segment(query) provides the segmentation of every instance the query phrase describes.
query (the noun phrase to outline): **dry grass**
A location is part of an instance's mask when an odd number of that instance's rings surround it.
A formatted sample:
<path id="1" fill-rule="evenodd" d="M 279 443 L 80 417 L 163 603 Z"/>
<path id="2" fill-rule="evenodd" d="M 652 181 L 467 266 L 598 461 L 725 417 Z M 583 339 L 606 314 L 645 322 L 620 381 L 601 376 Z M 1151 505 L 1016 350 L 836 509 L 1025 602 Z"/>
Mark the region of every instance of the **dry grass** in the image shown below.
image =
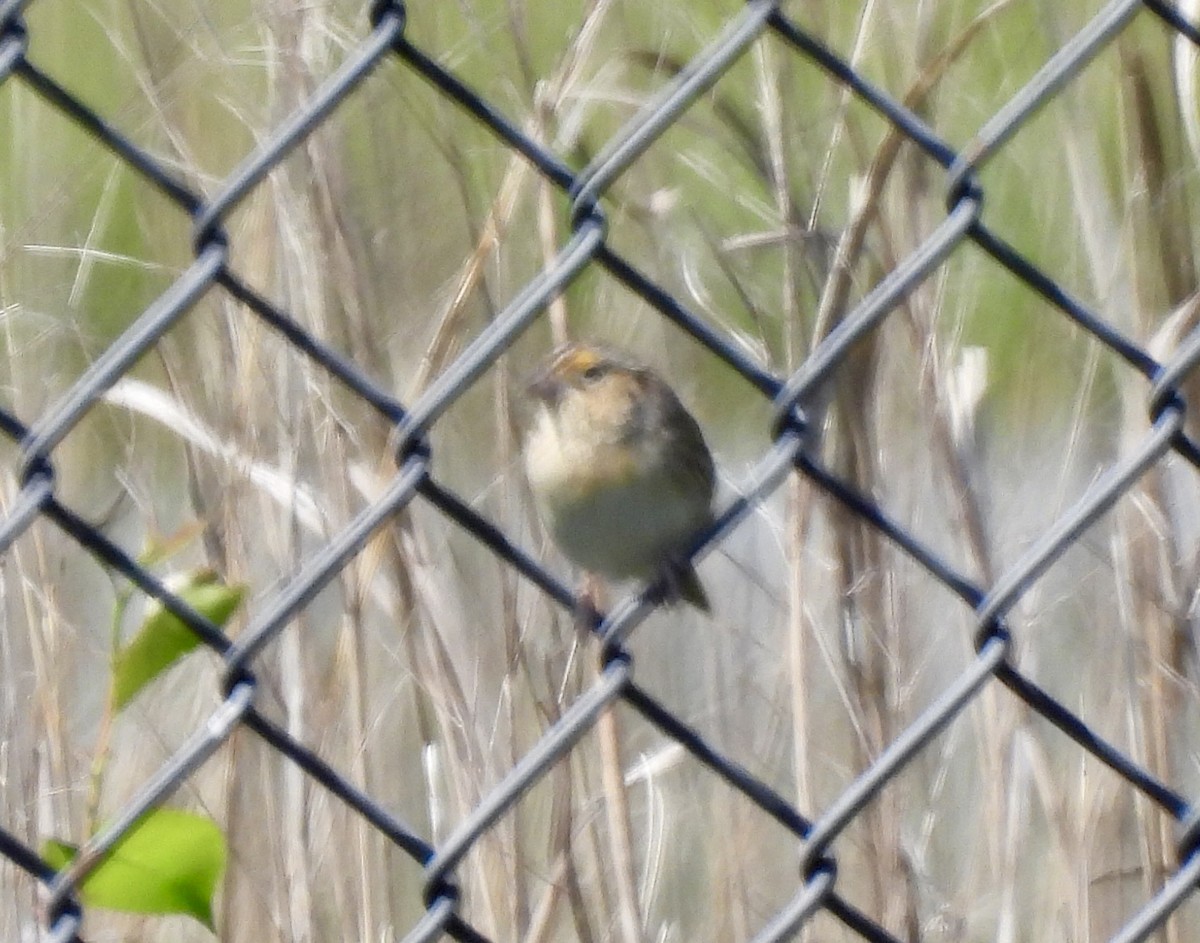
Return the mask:
<path id="1" fill-rule="evenodd" d="M 565 200 L 480 128 L 395 63 L 386 64 L 227 221 L 234 266 L 245 279 L 407 401 L 426 387 L 566 239 Z M 822 450 L 829 464 L 984 586 L 989 585 L 1146 430 L 1147 384 L 978 251 L 966 246 L 856 348 L 827 391 Z M 759 43 L 614 189 L 611 243 L 775 371 L 788 371 L 943 218 L 940 171 L 857 101 L 776 41 Z M 592 680 L 594 651 L 541 595 L 426 507 L 416 505 L 376 539 L 262 656 L 263 708 L 434 842 L 444 839 Z M 744 766 L 816 816 L 970 663 L 972 613 L 886 542 L 809 485 L 793 480 L 701 568 L 718 604 L 712 621 L 681 611 L 656 616 L 632 638 L 639 681 Z M 204 533 L 173 566 L 206 565 L 251 587 L 251 613 L 380 490 L 391 472 L 386 425 L 227 297 L 215 291 L 135 371 L 169 404 L 155 415 L 145 387 L 123 385 L 55 454 L 61 496 L 131 550 L 200 521 Z M 1160 886 L 1173 867 L 1173 822 L 995 685 L 890 785 L 835 844 L 841 893 L 904 940 L 1104 940 Z M 625 710 L 554 769 L 463 861 L 464 915 L 495 940 L 748 940 L 796 891 L 797 846 L 780 828 Z M 987 223 L 1131 337 L 1167 356 L 1196 320 L 1197 121 L 1194 64 L 1146 14 L 985 168 Z M 207 193 L 336 67 L 366 29 L 359 4 L 90 4 L 74 12 L 37 0 L 28 11 L 32 58 Z M 1194 471 L 1166 461 L 1033 587 L 1010 616 L 1018 665 L 1109 739 L 1186 795 L 1197 786 L 1196 670 L 1190 627 L 1200 561 Z M 31 94 L 9 82 L 0 93 L 0 120 L 13 144 L 0 158 L 0 280 L 6 400 L 25 421 L 37 416 L 189 260 L 188 220 Z M 251 736 L 238 734 L 174 799 L 215 816 L 233 852 L 219 907 L 222 940 L 400 939 L 420 916 L 420 869 Z M 577 167 L 702 45 L 739 5 L 589 2 L 414 4 L 408 34 Z M 40 523 L 3 560 L 5 631 L 0 634 L 0 823 L 26 841 L 83 836 L 118 587 L 78 547 Z M 519 474 L 520 376 L 557 336 L 595 334 L 647 353 L 672 377 L 704 422 L 733 493 L 768 440 L 769 406 L 608 276 L 588 272 L 433 430 L 437 475 L 529 548 L 545 547 Z M 965 141 L 1092 12 L 1090 3 L 794 3 L 789 11 L 956 145 Z M 114 811 L 213 708 L 217 668 L 201 654 L 175 670 L 114 726 L 99 808 Z M 87 939 L 205 939 L 196 925 L 90 914 Z M 11 868 L 0 873 L 0 934 L 31 940 L 36 891 Z M 850 940 L 851 934 L 822 916 L 802 939 Z M 1189 907 L 1161 938 L 1185 941 Z"/>

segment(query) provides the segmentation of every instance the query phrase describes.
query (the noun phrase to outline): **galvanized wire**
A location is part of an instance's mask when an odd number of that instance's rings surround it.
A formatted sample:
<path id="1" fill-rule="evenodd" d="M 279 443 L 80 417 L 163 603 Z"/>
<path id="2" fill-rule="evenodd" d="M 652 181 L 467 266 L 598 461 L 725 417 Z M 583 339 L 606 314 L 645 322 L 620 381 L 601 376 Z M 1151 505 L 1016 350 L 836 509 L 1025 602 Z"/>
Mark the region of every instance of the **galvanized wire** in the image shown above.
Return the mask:
<path id="1" fill-rule="evenodd" d="M 238 729 L 251 730 L 426 869 L 425 916 L 405 940 L 485 939 L 460 917 L 456 869 L 470 851 L 616 702 L 634 711 L 793 835 L 801 852 L 792 863 L 796 894 L 754 937 L 760 942 L 789 939 L 823 911 L 866 940 L 893 941 L 897 937 L 838 893 L 838 838 L 861 812 L 994 679 L 1183 826 L 1178 869 L 1148 899 L 1115 939 L 1145 940 L 1194 892 L 1200 867 L 1191 802 L 1101 735 L 1017 668 L 1005 619 L 1038 578 L 1165 455 L 1173 452 L 1197 465 L 1200 451 L 1184 430 L 1185 406 L 1177 387 L 1200 359 L 1200 338 L 1193 336 L 1163 365 L 997 235 L 982 221 L 979 169 L 1145 11 L 1195 43 L 1197 28 L 1168 3 L 1125 0 L 1109 3 L 963 145 L 954 148 L 907 107 L 870 82 L 770 0 L 752 0 L 608 141 L 589 164 L 577 172 L 407 34 L 405 5 L 397 0 L 374 3 L 359 46 L 338 70 L 206 198 L 28 58 L 29 35 L 23 17 L 31 0 L 0 2 L 0 84 L 22 84 L 93 136 L 194 221 L 194 261 L 47 410 L 26 420 L 0 409 L 0 430 L 18 447 L 21 488 L 0 525 L 0 553 L 39 520 L 50 522 L 100 562 L 173 612 L 225 661 L 223 698 L 207 720 L 84 847 L 72 865 L 57 873 L 0 822 L 0 854 L 46 889 L 43 923 L 52 940 L 77 939 L 83 912 L 78 900 L 79 885 L 117 847 L 141 814 L 170 798 Z M 516 541 L 433 476 L 427 434 L 446 412 L 580 274 L 595 266 L 604 270 L 717 355 L 773 403 L 773 440 L 738 494 L 690 549 L 695 559 L 720 543 L 749 511 L 795 473 L 883 535 L 975 613 L 976 659 L 825 808 L 806 813 L 713 745 L 634 681 L 632 658 L 621 645 L 663 598 L 663 586 L 651 586 L 597 617 L 592 627 L 605 645 L 606 663 L 596 679 L 446 838 L 434 845 L 256 709 L 255 660 L 388 521 L 418 499 L 473 536 L 567 611 L 581 611 L 576 595 Z M 406 404 L 232 273 L 224 227 L 233 210 L 383 62 L 396 59 L 529 161 L 543 178 L 570 198 L 570 238 L 415 401 Z M 102 396 L 209 292 L 224 289 L 390 424 L 396 472 L 383 491 L 261 606 L 235 642 L 56 496 L 56 450 Z M 988 586 L 978 585 L 815 457 L 813 413 L 820 388 L 845 366 L 851 346 L 876 329 L 961 246 L 969 243 L 983 251 L 1148 380 L 1149 428 L 1019 560 Z M 611 187 L 728 69 L 769 36 L 823 70 L 945 169 L 946 219 L 851 309 L 792 375 L 776 376 L 608 244 L 603 204 Z"/>

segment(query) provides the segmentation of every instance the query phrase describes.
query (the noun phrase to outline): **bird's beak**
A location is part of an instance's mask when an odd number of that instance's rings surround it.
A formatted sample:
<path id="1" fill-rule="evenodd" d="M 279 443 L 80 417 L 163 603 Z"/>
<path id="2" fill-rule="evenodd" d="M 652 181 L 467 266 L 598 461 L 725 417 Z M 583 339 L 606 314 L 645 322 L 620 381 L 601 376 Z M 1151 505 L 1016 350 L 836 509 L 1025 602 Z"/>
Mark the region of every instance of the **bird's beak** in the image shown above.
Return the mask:
<path id="1" fill-rule="evenodd" d="M 533 377 L 527 387 L 529 395 L 538 401 L 549 406 L 555 406 L 562 395 L 563 385 L 559 379 L 549 370 L 543 370 Z"/>

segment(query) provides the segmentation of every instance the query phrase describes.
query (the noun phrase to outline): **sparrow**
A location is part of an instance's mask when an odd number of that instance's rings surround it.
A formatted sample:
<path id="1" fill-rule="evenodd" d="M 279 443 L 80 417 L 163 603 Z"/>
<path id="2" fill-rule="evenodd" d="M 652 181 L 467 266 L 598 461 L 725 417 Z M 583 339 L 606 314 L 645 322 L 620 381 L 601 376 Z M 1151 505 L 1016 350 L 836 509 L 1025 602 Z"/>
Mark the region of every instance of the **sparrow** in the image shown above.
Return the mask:
<path id="1" fill-rule="evenodd" d="M 615 580 L 665 578 L 669 599 L 681 599 L 708 613 L 710 600 L 685 554 L 690 542 L 713 521 L 714 462 L 699 425 L 667 383 L 651 369 L 623 351 L 596 344 L 569 343 L 556 349 L 542 364 L 527 388 L 535 409 L 522 453 L 531 490 L 548 532 L 564 555 L 584 570 Z"/>

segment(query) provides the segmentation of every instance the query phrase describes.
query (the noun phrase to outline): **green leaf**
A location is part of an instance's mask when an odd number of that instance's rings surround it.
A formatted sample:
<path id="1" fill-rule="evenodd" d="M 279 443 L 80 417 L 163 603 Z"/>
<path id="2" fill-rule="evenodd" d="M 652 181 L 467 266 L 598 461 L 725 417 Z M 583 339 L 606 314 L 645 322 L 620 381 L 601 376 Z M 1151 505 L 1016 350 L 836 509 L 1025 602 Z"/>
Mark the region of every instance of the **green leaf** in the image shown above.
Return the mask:
<path id="1" fill-rule="evenodd" d="M 145 686 L 200 643 L 198 637 L 160 603 L 155 602 L 141 627 L 117 654 L 114 667 L 113 687 L 114 707 L 118 712 L 132 701 Z M 237 608 L 244 595 L 244 586 L 225 586 L 211 572 L 205 571 L 193 575 L 188 583 L 177 594 L 193 608 L 218 626 L 223 625 Z"/>
<path id="2" fill-rule="evenodd" d="M 80 895 L 84 905 L 130 913 L 187 915 L 195 918 L 211 930 L 215 930 L 212 900 L 226 864 L 226 845 L 221 831 L 211 819 L 174 809 L 161 808 L 147 813 L 107 859 L 90 874 L 81 886 Z M 73 860 L 78 850 L 75 846 L 51 839 L 43 845 L 42 856 L 54 869 L 61 869 Z"/>

